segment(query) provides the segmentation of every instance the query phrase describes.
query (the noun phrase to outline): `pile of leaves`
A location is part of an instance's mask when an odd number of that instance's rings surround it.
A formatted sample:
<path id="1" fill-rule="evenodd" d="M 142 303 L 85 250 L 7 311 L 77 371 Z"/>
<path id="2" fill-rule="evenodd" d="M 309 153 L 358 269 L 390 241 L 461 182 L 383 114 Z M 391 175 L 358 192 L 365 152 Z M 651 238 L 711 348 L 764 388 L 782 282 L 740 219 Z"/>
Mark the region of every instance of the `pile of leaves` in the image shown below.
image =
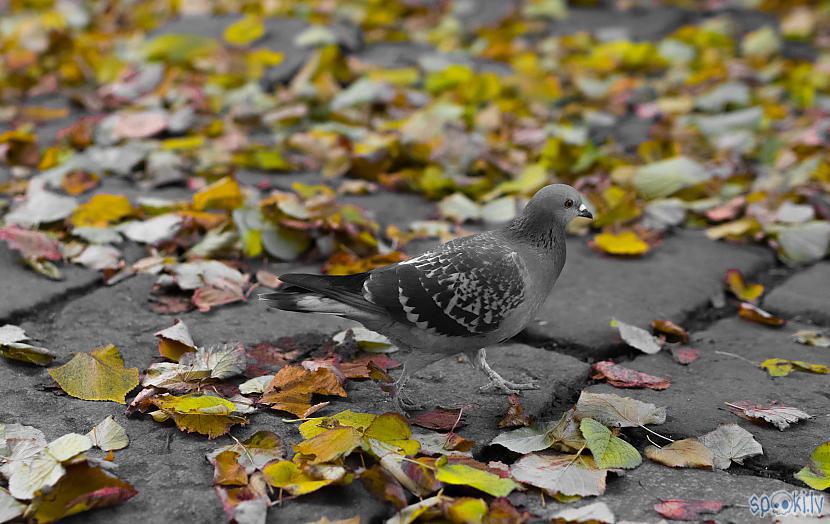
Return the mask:
<path id="1" fill-rule="evenodd" d="M 132 485 L 114 475 L 113 451 L 127 447 L 129 440 L 124 429 L 110 415 L 86 434 L 68 433 L 48 443 L 41 430 L 20 424 L 0 424 L 0 479 L 6 483 L 7 488 L 0 486 L 0 521 L 5 522 L 21 517 L 39 524 L 53 523 L 66 517 L 94 509 L 121 504 L 138 494 Z M 105 458 L 97 458 L 89 454 L 95 448 L 108 453 Z"/>

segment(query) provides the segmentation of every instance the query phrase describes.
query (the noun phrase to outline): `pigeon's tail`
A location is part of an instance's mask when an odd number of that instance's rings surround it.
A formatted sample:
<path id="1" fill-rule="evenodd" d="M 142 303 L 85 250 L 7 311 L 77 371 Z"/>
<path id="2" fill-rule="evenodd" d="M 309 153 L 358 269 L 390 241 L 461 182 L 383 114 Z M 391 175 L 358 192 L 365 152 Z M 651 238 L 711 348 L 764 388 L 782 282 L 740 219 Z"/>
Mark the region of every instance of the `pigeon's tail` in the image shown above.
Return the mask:
<path id="1" fill-rule="evenodd" d="M 331 276 L 304 274 L 286 274 L 279 277 L 284 285 L 275 292 L 258 295 L 269 306 L 288 311 L 332 314 L 355 319 L 359 319 L 378 312 L 378 306 L 369 302 L 363 297 L 362 290 L 363 283 L 368 275 L 362 274 L 343 276 Z"/>

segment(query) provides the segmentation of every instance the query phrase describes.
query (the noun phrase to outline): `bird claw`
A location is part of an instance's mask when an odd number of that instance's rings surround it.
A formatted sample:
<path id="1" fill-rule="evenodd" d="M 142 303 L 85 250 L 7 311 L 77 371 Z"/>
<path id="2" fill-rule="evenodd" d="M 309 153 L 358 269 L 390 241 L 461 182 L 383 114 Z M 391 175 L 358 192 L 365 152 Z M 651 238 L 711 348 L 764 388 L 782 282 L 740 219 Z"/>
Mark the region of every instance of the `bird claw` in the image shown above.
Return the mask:
<path id="1" fill-rule="evenodd" d="M 394 395 L 392 399 L 396 406 L 397 410 L 401 413 L 405 415 L 409 412 L 414 411 L 423 410 L 424 406 L 414 401 L 407 395 L 401 392 L 395 395 Z"/>
<path id="2" fill-rule="evenodd" d="M 538 385 L 532 382 L 524 383 L 517 383 L 506 380 L 500 377 L 496 378 L 491 378 L 491 381 L 487 384 L 479 388 L 480 392 L 485 393 L 497 391 L 507 394 L 517 394 L 525 390 L 534 390 L 539 389 Z"/>

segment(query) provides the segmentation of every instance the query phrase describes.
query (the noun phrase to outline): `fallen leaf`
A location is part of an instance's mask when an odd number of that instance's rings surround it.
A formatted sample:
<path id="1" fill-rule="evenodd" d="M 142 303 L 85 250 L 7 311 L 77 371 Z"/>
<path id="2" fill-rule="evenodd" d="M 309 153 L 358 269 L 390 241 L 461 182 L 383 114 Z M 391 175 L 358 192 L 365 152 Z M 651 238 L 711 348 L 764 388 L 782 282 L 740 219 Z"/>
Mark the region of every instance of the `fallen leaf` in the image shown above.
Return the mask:
<path id="1" fill-rule="evenodd" d="M 76 227 L 103 227 L 121 220 L 129 216 L 133 213 L 133 209 L 128 198 L 124 195 L 102 194 L 96 194 L 87 202 L 81 205 L 75 209 L 70 222 Z"/>
<path id="2" fill-rule="evenodd" d="M 159 352 L 161 356 L 176 362 L 186 353 L 196 351 L 195 345 L 187 327 L 182 320 L 175 319 L 174 325 L 165 329 L 158 331 L 153 335 L 159 339 Z"/>
<path id="3" fill-rule="evenodd" d="M 789 407 L 773 404 L 766 406 L 755 404 L 748 401 L 738 401 L 740 402 L 725 403 L 732 412 L 746 419 L 756 421 L 763 421 L 773 425 L 782 431 L 794 423 L 813 418 L 812 416 L 795 407 Z"/>
<path id="4" fill-rule="evenodd" d="M 609 427 L 635 427 L 650 424 L 661 424 L 665 422 L 667 410 L 663 407 L 659 408 L 653 404 L 639 401 L 631 398 L 610 394 L 598 394 L 582 391 L 576 405 L 576 418 L 591 418 Z"/>
<path id="5" fill-rule="evenodd" d="M 251 15 L 246 15 L 235 22 L 227 26 L 223 33 L 223 37 L 226 42 L 235 46 L 246 46 L 261 38 L 265 33 L 265 28 L 262 17 Z"/>
<path id="6" fill-rule="evenodd" d="M 275 275 L 267 271 L 263 270 L 256 271 L 256 279 L 258 283 L 264 286 L 268 287 L 272 289 L 277 289 L 282 285 L 282 281 Z"/>
<path id="7" fill-rule="evenodd" d="M 113 344 L 96 349 L 89 353 L 78 353 L 67 363 L 56 368 L 48 369 L 49 373 L 62 390 L 71 396 L 85 400 L 105 400 L 126 404 L 125 396 L 139 384 L 139 372 L 137 368 L 125 368 L 123 360 L 119 351 Z"/>
<path id="8" fill-rule="evenodd" d="M 361 350 L 371 353 L 392 353 L 398 351 L 398 348 L 386 337 L 361 326 L 356 326 L 340 332 L 332 336 L 332 340 L 339 344 L 345 341 L 348 333 L 351 332 L 353 338 Z"/>
<path id="9" fill-rule="evenodd" d="M 116 113 L 111 117 L 114 121 L 112 125 L 112 133 L 116 138 L 131 139 L 137 139 L 148 138 L 156 135 L 167 129 L 170 123 L 170 117 L 166 110 L 158 109 L 150 109 L 142 111 L 121 111 Z"/>
<path id="10" fill-rule="evenodd" d="M 40 224 L 47 224 L 65 219 L 74 211 L 78 204 L 74 198 L 58 195 L 41 189 L 32 193 L 31 189 L 24 202 L 5 215 L 4 219 L 7 224 L 14 224 L 26 227 L 36 226 Z"/>
<path id="11" fill-rule="evenodd" d="M 329 368 L 321 367 L 311 371 L 301 366 L 290 365 L 282 368 L 278 371 L 273 380 L 266 389 L 259 403 L 271 405 L 272 409 L 287 411 L 301 418 L 311 407 L 312 394 L 331 395 L 346 397 L 347 395 L 338 378 Z"/>
<path id="12" fill-rule="evenodd" d="M 742 273 L 737 269 L 730 269 L 725 273 L 724 281 L 726 289 L 732 293 L 735 297 L 744 302 L 756 303 L 764 291 L 764 286 L 760 284 L 747 284 L 744 280 Z"/>
<path id="13" fill-rule="evenodd" d="M 679 156 L 647 164 L 639 168 L 634 175 L 633 184 L 639 194 L 649 200 L 671 196 L 678 191 L 687 187 L 699 184 L 708 180 L 711 176 L 701 164 L 687 157 Z"/>
<path id="14" fill-rule="evenodd" d="M 602 361 L 593 364 L 592 368 L 595 372 L 591 379 L 598 380 L 606 380 L 610 385 L 620 388 L 647 388 L 657 390 L 662 390 L 667 388 L 671 385 L 668 379 L 650 375 L 624 367 L 611 361 Z"/>
<path id="15" fill-rule="evenodd" d="M 230 450 L 226 450 L 214 456 L 209 458 L 214 467 L 214 471 L 213 484 L 225 486 L 244 486 L 248 484 L 248 476 L 244 468 L 238 463 L 239 453 Z"/>
<path id="16" fill-rule="evenodd" d="M 125 429 L 113 419 L 114 418 L 110 415 L 97 425 L 86 435 L 90 440 L 92 444 L 104 451 L 108 451 L 119 450 L 125 448 L 129 445 L 129 439 Z"/>
<path id="17" fill-rule="evenodd" d="M 298 444 L 294 446 L 296 452 L 306 457 L 312 457 L 309 461 L 313 464 L 329 462 L 347 455 L 359 446 L 362 439 L 362 435 L 359 431 L 352 427 L 346 427 L 330 429 Z"/>
<path id="18" fill-rule="evenodd" d="M 718 514 L 723 508 L 723 502 L 712 500 L 684 500 L 672 499 L 670 500 L 664 500 L 654 505 L 655 511 L 663 517 L 671 520 L 690 521 L 701 521 L 701 515 L 706 514 Z"/>
<path id="19" fill-rule="evenodd" d="M 826 334 L 826 333 L 814 330 L 799 330 L 791 336 L 798 343 L 810 346 L 826 348 L 830 348 L 830 335 Z"/>
<path id="20" fill-rule="evenodd" d="M 63 258 L 59 242 L 44 233 L 37 231 L 31 231 L 14 225 L 4 227 L 0 227 L 0 240 L 4 240 L 10 248 L 20 252 L 23 257 L 28 258 L 41 259 L 54 261 L 58 261 Z"/>
<path id="21" fill-rule="evenodd" d="M 156 406 L 168 417 L 172 418 L 181 431 L 193 432 L 205 435 L 211 439 L 226 434 L 233 425 L 248 423 L 246 418 L 233 414 L 237 407 L 231 402 L 223 398 L 211 395 L 193 394 L 178 396 L 167 394 L 154 397 L 149 401 Z"/>
<path id="22" fill-rule="evenodd" d="M 532 453 L 522 457 L 510 467 L 511 478 L 521 483 L 537 487 L 552 495 L 559 494 L 567 496 L 598 496 L 605 492 L 607 470 L 597 468 L 591 458 L 575 455 L 547 454 Z"/>
<path id="23" fill-rule="evenodd" d="M 786 321 L 750 303 L 742 302 L 739 307 L 739 316 L 750 321 L 774 327 L 779 327 L 784 325 Z"/>
<path id="24" fill-rule="evenodd" d="M 176 214 L 170 213 L 154 217 L 144 221 L 135 221 L 127 222 L 118 226 L 118 230 L 122 232 L 127 238 L 136 242 L 153 245 L 173 238 L 179 230 L 183 222 L 183 218 Z"/>
<path id="25" fill-rule="evenodd" d="M 547 449 L 551 446 L 551 440 L 548 436 L 546 430 L 542 428 L 532 427 L 523 427 L 512 431 L 502 433 L 496 436 L 490 443 L 492 445 L 498 444 L 506 448 L 511 451 L 524 455 L 530 453 Z"/>
<path id="26" fill-rule="evenodd" d="M 496 497 L 501 497 L 506 496 L 518 487 L 514 481 L 508 478 L 502 478 L 492 473 L 463 464 L 451 464 L 446 462 L 446 456 L 438 461 L 437 465 L 436 476 L 437 480 L 447 484 L 469 486 Z"/>
<path id="27" fill-rule="evenodd" d="M 362 472 L 360 478 L 363 485 L 367 490 L 380 500 L 392 503 L 399 510 L 407 506 L 408 496 L 403 486 L 396 480 L 394 476 L 378 465 L 374 465 Z"/>
<path id="28" fill-rule="evenodd" d="M 620 468 L 629 469 L 637 467 L 642 461 L 640 454 L 633 446 L 618 437 L 614 436 L 610 430 L 600 423 L 590 418 L 583 418 L 580 423 L 580 430 L 585 438 L 587 447 L 591 452 L 597 467 L 604 469 Z"/>
<path id="29" fill-rule="evenodd" d="M 606 232 L 596 235 L 593 240 L 593 245 L 608 254 L 620 256 L 639 256 L 645 254 L 650 250 L 650 246 L 633 231 L 623 231 L 619 233 Z"/>
<path id="30" fill-rule="evenodd" d="M 509 403 L 510 403 L 506 414 L 498 423 L 498 428 L 509 428 L 527 426 L 531 426 L 534 421 L 534 417 L 524 412 L 524 409 L 521 404 L 519 398 L 516 394 L 512 394 L 508 397 Z"/>
<path id="31" fill-rule="evenodd" d="M 243 196 L 238 182 L 232 177 L 228 176 L 221 179 L 211 184 L 200 190 L 193 195 L 193 205 L 196 210 L 219 209 L 232 210 L 242 205 L 243 201 Z"/>
<path id="32" fill-rule="evenodd" d="M 821 374 L 826 374 L 830 372 L 830 368 L 822 364 L 815 364 L 803 361 L 777 358 L 770 358 L 760 363 L 760 367 L 766 370 L 770 376 L 775 377 L 786 376 L 797 370 Z"/>
<path id="33" fill-rule="evenodd" d="M 660 319 L 662 320 L 653 320 L 651 324 L 652 329 L 656 332 L 665 335 L 671 339 L 675 339 L 683 343 L 687 343 L 689 340 L 689 334 L 685 329 L 669 320 Z"/>
<path id="34" fill-rule="evenodd" d="M 297 464 L 293 462 L 283 460 L 270 463 L 263 468 L 263 474 L 267 483 L 273 487 L 283 489 L 292 495 L 297 496 L 310 493 L 335 482 L 339 478 L 315 478 L 307 473 Z M 346 470 L 341 468 L 344 475 Z"/>
<path id="35" fill-rule="evenodd" d="M 605 502 L 595 502 L 576 508 L 569 508 L 560 511 L 553 516 L 552 522 L 556 524 L 563 523 L 578 523 L 582 522 L 591 523 L 607 523 L 612 524 L 616 522 L 616 518 L 611 510 Z"/>
<path id="36" fill-rule="evenodd" d="M 679 468 L 706 468 L 710 469 L 714 467 L 712 452 L 696 438 L 689 438 L 678 440 L 667 446 L 660 448 L 651 445 L 646 447 L 644 451 L 645 455 L 653 461 L 670 467 Z"/>
<path id="37" fill-rule="evenodd" d="M 40 524 L 52 523 L 69 516 L 95 509 L 117 505 L 130 499 L 138 494 L 133 486 L 108 472 L 87 462 L 67 465 L 65 474 L 52 490 L 36 497 L 28 510 L 34 521 Z"/>
<path id="38" fill-rule="evenodd" d="M 699 437 L 700 442 L 712 452 L 713 464 L 716 469 L 726 469 L 734 462 L 741 464 L 745 458 L 763 454 L 762 446 L 755 440 L 752 434 L 735 424 L 720 425 L 716 430 Z"/>
<path id="39" fill-rule="evenodd" d="M 0 522 L 9 522 L 21 516 L 27 507 L 26 505 L 18 501 L 10 495 L 8 491 L 0 487 Z"/>
<path id="40" fill-rule="evenodd" d="M 237 461 L 245 470 L 248 475 L 252 475 L 257 470 L 262 470 L 269 462 L 285 458 L 285 447 L 280 437 L 271 431 L 258 431 L 242 442 L 238 442 L 217 449 L 207 455 L 208 461 L 213 461 L 217 455 L 226 451 L 230 451 L 237 454 Z"/>
<path id="41" fill-rule="evenodd" d="M 464 426 L 466 423 L 463 418 L 461 409 L 448 409 L 439 407 L 431 411 L 421 413 L 411 419 L 411 424 L 432 430 L 447 432 Z"/>
<path id="42" fill-rule="evenodd" d="M 660 351 L 662 347 L 662 341 L 652 335 L 646 330 L 630 324 L 620 321 L 616 319 L 612 319 L 611 323 L 611 327 L 616 327 L 619 331 L 620 336 L 626 344 L 639 350 L 647 354 L 654 354 Z"/>
<path id="43" fill-rule="evenodd" d="M 810 263 L 818 261 L 825 257 L 830 246 L 830 222 L 817 220 L 781 228 L 778 234 L 778 241 L 781 252 L 781 258 L 786 262 L 793 265 Z"/>
<path id="44" fill-rule="evenodd" d="M 670 351 L 674 360 L 683 365 L 687 365 L 697 360 L 700 355 L 700 351 L 696 349 L 687 347 L 672 347 Z"/>
<path id="45" fill-rule="evenodd" d="M 794 476 L 812 488 L 819 490 L 827 490 L 830 486 L 830 441 L 818 445 L 811 455 L 811 459 L 810 463 L 797 472 Z"/>

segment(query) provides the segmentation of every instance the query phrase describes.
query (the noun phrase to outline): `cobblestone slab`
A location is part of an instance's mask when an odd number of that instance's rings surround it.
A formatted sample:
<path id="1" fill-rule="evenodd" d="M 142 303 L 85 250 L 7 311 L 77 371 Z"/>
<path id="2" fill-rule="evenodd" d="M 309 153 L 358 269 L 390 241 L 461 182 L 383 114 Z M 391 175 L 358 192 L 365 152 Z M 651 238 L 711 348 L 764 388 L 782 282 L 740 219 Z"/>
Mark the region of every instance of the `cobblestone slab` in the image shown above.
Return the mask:
<path id="1" fill-rule="evenodd" d="M 764 449 L 764 456 L 747 460 L 748 467 L 761 471 L 770 467 L 783 472 L 788 481 L 801 485 L 790 475 L 808 462 L 811 451 L 830 436 L 829 392 L 830 376 L 799 372 L 783 377 L 769 377 L 766 371 L 754 364 L 773 357 L 802 360 L 830 366 L 830 353 L 819 348 L 805 346 L 791 341 L 791 333 L 806 326 L 794 323 L 781 329 L 767 328 L 735 317 L 721 321 L 693 337 L 692 346 L 700 350 L 701 358 L 687 366 L 678 365 L 667 352 L 641 356 L 623 365 L 642 372 L 670 378 L 672 385 L 664 391 L 617 389 L 602 383 L 587 388 L 593 392 L 614 393 L 667 407 L 667 422 L 652 429 L 675 439 L 702 435 L 725 423 L 736 423 L 752 433 Z M 795 424 L 783 431 L 770 426 L 756 425 L 731 413 L 723 403 L 743 400 L 764 404 L 776 401 L 784 405 L 799 408 L 816 418 Z M 727 352 L 737 356 L 719 354 L 715 351 Z"/>
<path id="2" fill-rule="evenodd" d="M 619 341 L 616 330 L 609 326 L 612 317 L 647 328 L 653 319 L 661 318 L 682 322 L 693 312 L 709 303 L 711 297 L 721 290 L 724 273 L 730 268 L 737 268 L 746 274 L 752 274 L 771 264 L 773 260 L 772 253 L 762 248 L 713 242 L 696 232 L 683 231 L 673 235 L 646 257 L 635 259 L 609 258 L 590 251 L 583 239 L 571 239 L 568 243 L 568 258 L 565 268 L 546 303 L 524 332 L 532 338 L 538 340 L 554 340 L 563 350 L 584 358 L 607 354 Z"/>
<path id="3" fill-rule="evenodd" d="M 796 274 L 770 292 L 764 300 L 765 308 L 790 318 L 795 317 L 825 325 L 830 325 L 830 262 L 823 262 Z"/>

